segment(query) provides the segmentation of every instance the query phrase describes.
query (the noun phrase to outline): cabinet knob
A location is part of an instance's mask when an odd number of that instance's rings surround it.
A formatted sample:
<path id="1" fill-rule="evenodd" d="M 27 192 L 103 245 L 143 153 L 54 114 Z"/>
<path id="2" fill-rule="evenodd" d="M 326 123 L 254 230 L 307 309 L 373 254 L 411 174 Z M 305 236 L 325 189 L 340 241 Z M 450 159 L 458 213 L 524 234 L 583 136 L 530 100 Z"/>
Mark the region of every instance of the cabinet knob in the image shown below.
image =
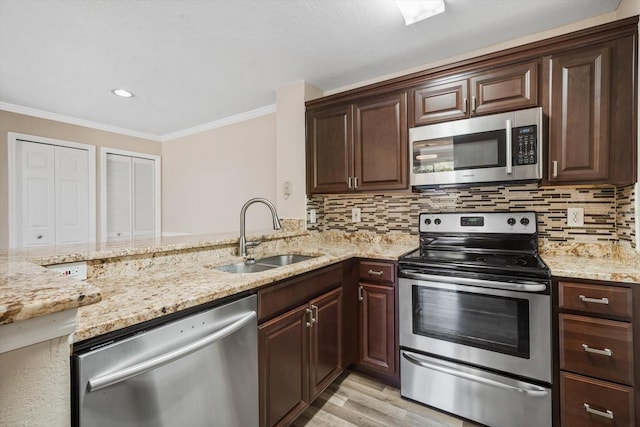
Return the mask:
<path id="1" fill-rule="evenodd" d="M 37 235 L 37 239 L 42 239 L 43 235 Z"/>

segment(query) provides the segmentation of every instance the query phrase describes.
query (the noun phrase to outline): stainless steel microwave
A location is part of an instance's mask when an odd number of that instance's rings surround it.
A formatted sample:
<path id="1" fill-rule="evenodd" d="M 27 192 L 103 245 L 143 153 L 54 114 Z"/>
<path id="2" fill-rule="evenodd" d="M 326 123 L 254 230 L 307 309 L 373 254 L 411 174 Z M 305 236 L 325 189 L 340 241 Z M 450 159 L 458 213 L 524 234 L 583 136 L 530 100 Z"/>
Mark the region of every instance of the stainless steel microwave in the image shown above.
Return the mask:
<path id="1" fill-rule="evenodd" d="M 410 129 L 411 177 L 411 184 L 414 188 L 464 184 L 533 180 L 542 179 L 542 108 L 528 109 L 424 126 Z"/>

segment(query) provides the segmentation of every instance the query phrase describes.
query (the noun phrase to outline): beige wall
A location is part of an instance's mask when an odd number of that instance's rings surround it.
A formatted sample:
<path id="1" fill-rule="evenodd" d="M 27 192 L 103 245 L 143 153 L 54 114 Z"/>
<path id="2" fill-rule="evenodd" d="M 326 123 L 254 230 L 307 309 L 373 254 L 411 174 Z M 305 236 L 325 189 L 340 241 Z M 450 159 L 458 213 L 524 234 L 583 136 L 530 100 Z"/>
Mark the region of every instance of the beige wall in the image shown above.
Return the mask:
<path id="1" fill-rule="evenodd" d="M 271 114 L 163 143 L 163 169 L 162 212 L 163 232 L 176 233 L 227 232 L 239 230 L 239 215 L 242 205 L 251 197 L 264 197 L 276 204 L 276 114 Z M 253 205 L 247 212 L 247 230 L 268 229 L 272 227 L 271 216 L 266 205 Z"/>
<path id="2" fill-rule="evenodd" d="M 100 239 L 101 224 L 100 219 L 100 176 L 99 147 L 108 147 L 157 155 L 161 154 L 162 148 L 159 142 L 89 128 L 25 115 L 6 111 L 0 110 L 0 249 L 8 247 L 8 132 L 14 132 L 92 145 L 96 146 L 96 186 L 97 238 Z"/>
<path id="3" fill-rule="evenodd" d="M 0 426 L 21 426 L 66 427 L 70 425 L 70 364 L 68 335 L 0 354 Z"/>
<path id="4" fill-rule="evenodd" d="M 276 126 L 277 132 L 277 154 L 276 163 L 277 185 L 277 206 L 279 214 L 284 218 L 296 218 L 301 219 L 305 218 L 306 198 L 305 155 L 305 107 L 304 102 L 309 99 L 320 97 L 322 93 L 319 89 L 303 81 L 300 81 L 278 89 L 276 94 L 277 114 Z M 283 186 L 286 181 L 293 182 L 292 193 L 289 197 L 284 197 Z"/>

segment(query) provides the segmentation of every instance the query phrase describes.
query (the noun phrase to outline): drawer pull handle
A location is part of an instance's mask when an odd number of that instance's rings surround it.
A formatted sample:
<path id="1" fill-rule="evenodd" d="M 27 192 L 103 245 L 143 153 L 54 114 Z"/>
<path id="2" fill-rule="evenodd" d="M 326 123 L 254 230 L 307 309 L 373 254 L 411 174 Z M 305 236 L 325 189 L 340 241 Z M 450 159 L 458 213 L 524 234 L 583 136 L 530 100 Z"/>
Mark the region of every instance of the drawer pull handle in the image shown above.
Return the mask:
<path id="1" fill-rule="evenodd" d="M 591 408 L 589 404 L 585 403 L 584 402 L 584 407 L 587 413 L 589 413 L 603 417 L 609 419 L 613 419 L 614 417 L 613 412 L 609 410 L 606 410 L 606 412 L 601 411 L 594 409 Z"/>
<path id="2" fill-rule="evenodd" d="M 385 273 L 382 271 L 375 271 L 370 269 L 368 272 L 369 275 L 371 275 L 381 276 Z"/>
<path id="3" fill-rule="evenodd" d="M 606 356 L 611 357 L 613 353 L 611 349 L 605 348 L 604 350 L 596 349 L 590 347 L 586 344 L 582 344 L 582 346 L 585 352 L 588 352 Z"/>
<path id="4" fill-rule="evenodd" d="M 318 308 L 316 305 L 311 305 L 312 311 L 313 312 L 312 317 L 312 323 L 318 323 L 319 319 Z"/>
<path id="5" fill-rule="evenodd" d="M 358 288 L 358 299 L 359 301 L 363 301 L 364 300 L 363 293 L 363 288 L 364 287 L 360 286 Z"/>
<path id="6" fill-rule="evenodd" d="M 608 305 L 609 303 L 609 299 L 607 298 L 590 298 L 583 295 L 579 295 L 579 297 L 580 301 L 585 302 L 603 304 Z"/>

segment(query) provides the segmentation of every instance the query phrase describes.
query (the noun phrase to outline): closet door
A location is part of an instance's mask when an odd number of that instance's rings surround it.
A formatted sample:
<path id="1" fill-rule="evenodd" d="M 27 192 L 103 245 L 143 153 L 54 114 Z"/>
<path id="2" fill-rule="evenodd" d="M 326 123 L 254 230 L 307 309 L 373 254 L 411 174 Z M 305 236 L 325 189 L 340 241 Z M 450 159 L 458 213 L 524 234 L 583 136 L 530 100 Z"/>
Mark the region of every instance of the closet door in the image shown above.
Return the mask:
<path id="1" fill-rule="evenodd" d="M 55 193 L 55 228 L 56 244 L 89 242 L 89 198 L 88 167 L 88 152 L 84 150 L 59 146 L 54 146 L 55 175 L 54 179 Z"/>
<path id="2" fill-rule="evenodd" d="M 132 157 L 133 177 L 133 232 L 135 237 L 150 237 L 154 235 L 155 229 L 155 162 L 152 160 Z"/>
<path id="3" fill-rule="evenodd" d="M 54 180 L 55 176 L 54 153 L 54 146 L 26 141 L 17 141 L 15 150 L 16 154 L 16 199 L 17 205 L 16 216 L 18 228 L 18 233 L 15 246 L 19 247 L 28 246 L 51 245 L 56 243 L 54 205 L 55 207 Z"/>
<path id="4" fill-rule="evenodd" d="M 131 237 L 132 223 L 132 188 L 131 157 L 122 155 L 112 154 L 106 154 L 106 190 L 106 208 L 107 240 L 129 238 Z"/>
<path id="5" fill-rule="evenodd" d="M 103 211 L 107 218 L 102 220 L 106 227 L 106 240 L 153 237 L 159 232 L 159 184 L 157 180 L 159 172 L 159 158 L 148 158 L 131 155 L 126 152 L 109 152 L 105 150 L 103 154 L 105 173 L 102 191 L 106 193 L 103 197 L 104 206 Z"/>

